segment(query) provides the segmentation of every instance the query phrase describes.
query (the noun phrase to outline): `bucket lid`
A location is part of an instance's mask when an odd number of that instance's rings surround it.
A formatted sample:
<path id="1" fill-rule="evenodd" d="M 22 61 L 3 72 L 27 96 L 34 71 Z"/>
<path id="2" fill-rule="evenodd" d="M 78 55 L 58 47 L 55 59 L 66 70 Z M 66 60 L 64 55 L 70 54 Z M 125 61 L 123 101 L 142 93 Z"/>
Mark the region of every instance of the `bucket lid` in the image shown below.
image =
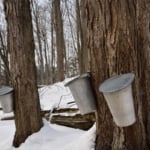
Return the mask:
<path id="1" fill-rule="evenodd" d="M 79 75 L 74 78 L 63 85 L 66 86 L 70 86 L 68 85 L 79 79 L 83 78 L 90 77 L 90 73 L 84 73 L 86 74 Z"/>
<path id="2" fill-rule="evenodd" d="M 106 80 L 100 85 L 99 90 L 100 91 L 104 93 L 109 93 L 117 91 L 125 88 L 132 83 L 133 80 L 135 75 L 132 73 L 125 73 L 127 74 L 118 75 L 110 78 Z"/>
<path id="3" fill-rule="evenodd" d="M 0 96 L 5 95 L 12 92 L 14 89 L 12 87 L 6 86 L 1 88 L 0 89 Z"/>

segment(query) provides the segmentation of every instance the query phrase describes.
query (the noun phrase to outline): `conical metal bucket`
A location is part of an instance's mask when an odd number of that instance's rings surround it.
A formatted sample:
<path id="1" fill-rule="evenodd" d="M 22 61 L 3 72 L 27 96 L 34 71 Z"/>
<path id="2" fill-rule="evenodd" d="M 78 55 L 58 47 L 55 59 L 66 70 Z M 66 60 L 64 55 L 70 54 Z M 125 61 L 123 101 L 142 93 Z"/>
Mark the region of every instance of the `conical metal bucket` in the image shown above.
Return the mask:
<path id="1" fill-rule="evenodd" d="M 4 112 L 7 113 L 9 113 L 13 111 L 13 88 L 9 87 L 3 87 L 1 88 L 0 89 L 0 102 Z"/>
<path id="2" fill-rule="evenodd" d="M 120 75 L 110 78 L 102 83 L 100 86 L 99 90 L 102 92 L 105 98 L 111 113 L 116 124 L 121 127 L 125 127 L 131 125 L 136 121 L 135 114 L 134 106 L 133 101 L 132 89 L 131 84 L 134 79 L 134 74 L 132 73 L 128 73 L 126 74 Z"/>
<path id="3" fill-rule="evenodd" d="M 92 87 L 90 79 L 90 75 L 88 73 L 77 77 L 69 82 L 65 84 L 65 86 L 69 86 L 69 87 L 76 102 L 77 106 L 78 106 L 81 113 L 81 114 L 85 114 L 89 113 L 94 112 L 96 111 L 96 107 L 95 98 Z"/>

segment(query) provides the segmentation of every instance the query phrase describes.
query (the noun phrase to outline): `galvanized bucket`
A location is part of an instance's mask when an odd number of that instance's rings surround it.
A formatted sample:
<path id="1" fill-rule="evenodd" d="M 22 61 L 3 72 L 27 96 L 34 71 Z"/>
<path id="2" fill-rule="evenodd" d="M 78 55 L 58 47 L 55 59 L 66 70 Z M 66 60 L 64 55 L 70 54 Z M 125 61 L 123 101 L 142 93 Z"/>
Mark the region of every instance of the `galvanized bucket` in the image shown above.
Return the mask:
<path id="1" fill-rule="evenodd" d="M 120 75 L 110 78 L 102 83 L 100 86 L 99 90 L 102 92 L 105 98 L 111 113 L 116 124 L 121 127 L 125 127 L 131 125 L 136 121 L 135 114 L 134 106 L 133 101 L 132 89 L 131 84 L 134 79 L 134 74 L 132 73 L 128 73 L 126 74 Z"/>
<path id="2" fill-rule="evenodd" d="M 81 113 L 81 114 L 85 114 L 89 113 L 94 112 L 96 111 L 96 107 L 95 98 L 92 87 L 90 79 L 90 76 L 88 72 L 87 74 L 86 74 L 79 76 L 65 84 L 65 86 L 69 86 L 69 87 L 76 102 L 77 106 L 78 106 Z"/>
<path id="3" fill-rule="evenodd" d="M 4 87 L 0 88 L 0 102 L 4 112 L 7 113 L 14 111 L 13 110 L 13 91 L 14 89 L 10 87 Z"/>

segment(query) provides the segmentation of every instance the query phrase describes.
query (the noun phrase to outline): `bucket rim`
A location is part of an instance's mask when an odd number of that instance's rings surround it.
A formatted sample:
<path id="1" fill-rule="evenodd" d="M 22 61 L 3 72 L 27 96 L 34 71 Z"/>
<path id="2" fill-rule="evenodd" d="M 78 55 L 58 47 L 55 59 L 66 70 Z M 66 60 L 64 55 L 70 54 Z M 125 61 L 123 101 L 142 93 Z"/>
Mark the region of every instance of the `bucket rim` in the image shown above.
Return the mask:
<path id="1" fill-rule="evenodd" d="M 64 84 L 64 86 L 68 86 L 72 83 L 79 79 L 90 77 L 90 73 L 88 72 L 89 73 L 85 73 L 81 75 L 76 76 L 76 77 Z"/>
<path id="2" fill-rule="evenodd" d="M 101 83 L 99 87 L 99 91 L 105 93 L 110 93 L 119 91 L 129 86 L 133 81 L 135 76 L 134 73 L 125 73 L 123 74 L 122 74 L 111 77 L 103 82 L 104 83 Z"/>
<path id="3" fill-rule="evenodd" d="M 0 88 L 0 96 L 2 96 L 13 92 L 14 90 L 15 89 L 9 86 L 4 86 Z"/>

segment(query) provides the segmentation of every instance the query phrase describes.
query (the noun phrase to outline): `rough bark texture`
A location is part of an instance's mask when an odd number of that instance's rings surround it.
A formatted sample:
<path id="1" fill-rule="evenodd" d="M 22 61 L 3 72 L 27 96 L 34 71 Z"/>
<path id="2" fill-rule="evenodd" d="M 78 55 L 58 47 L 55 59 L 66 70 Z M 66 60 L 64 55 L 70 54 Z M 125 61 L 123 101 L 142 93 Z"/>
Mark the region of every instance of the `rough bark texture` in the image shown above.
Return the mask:
<path id="1" fill-rule="evenodd" d="M 15 117 L 16 131 L 13 143 L 14 146 L 17 147 L 23 142 L 24 142 L 27 137 L 33 133 L 38 131 L 41 128 L 42 124 L 42 120 L 40 114 L 40 107 L 38 93 L 36 86 L 35 66 L 34 55 L 34 43 L 32 29 L 32 21 L 30 8 L 30 4 L 29 0 L 15 0 L 11 1 L 9 0 L 5 0 L 4 3 L 5 9 L 5 13 L 8 25 L 8 49 L 9 47 L 11 58 L 10 56 L 12 86 L 13 86 L 15 90 L 15 94 L 14 109 Z"/>
<path id="2" fill-rule="evenodd" d="M 150 0 L 130 0 L 132 1 L 124 0 L 86 0 L 86 10 L 87 26 L 88 30 L 87 32 L 88 36 L 87 45 L 90 52 L 91 58 L 90 63 L 93 81 L 97 97 L 98 110 L 97 117 L 97 135 L 96 150 L 108 150 L 112 149 L 117 150 L 146 150 L 150 145 L 150 102 L 149 98 L 150 94 L 150 47 L 149 49 L 150 41 L 150 31 L 149 27 L 150 23 Z M 102 95 L 98 90 L 99 84 L 109 77 L 114 75 L 128 72 L 135 72 L 135 80 L 133 84 L 134 102 L 137 120 L 135 124 L 131 126 L 124 128 L 120 128 L 116 126 L 113 122 L 112 117 L 104 99 Z"/>
<path id="3" fill-rule="evenodd" d="M 63 23 L 61 14 L 60 5 L 60 0 L 54 0 L 54 7 L 55 19 L 55 23 L 56 39 L 57 55 L 57 69 L 58 69 L 57 73 L 57 77 L 59 81 L 65 80 L 64 79 L 64 64 L 65 48 L 64 40 L 63 27 Z"/>
<path id="4" fill-rule="evenodd" d="M 86 26 L 85 6 L 85 2 L 83 1 L 76 0 L 76 18 L 77 22 L 76 20 L 77 32 L 77 42 L 78 56 L 79 68 L 80 74 L 82 74 L 88 71 L 89 67 L 88 69 L 89 66 L 88 59 L 89 61 L 88 57 L 89 55 L 88 54 L 86 42 L 86 36 L 87 38 L 86 34 L 87 34 L 85 26 Z"/>

